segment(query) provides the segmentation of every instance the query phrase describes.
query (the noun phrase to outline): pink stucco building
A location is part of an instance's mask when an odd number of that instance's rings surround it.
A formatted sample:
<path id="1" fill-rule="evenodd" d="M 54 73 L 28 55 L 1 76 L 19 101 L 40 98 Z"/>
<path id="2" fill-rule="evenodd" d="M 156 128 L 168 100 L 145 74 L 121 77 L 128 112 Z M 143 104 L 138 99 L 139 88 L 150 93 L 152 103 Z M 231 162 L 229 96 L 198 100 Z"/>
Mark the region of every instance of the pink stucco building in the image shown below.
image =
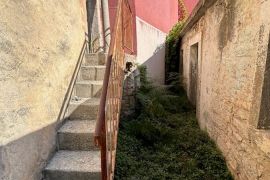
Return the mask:
<path id="1" fill-rule="evenodd" d="M 178 0 L 128 0 L 134 11 L 134 15 L 138 17 L 164 32 L 168 33 L 174 24 L 178 21 L 181 9 L 179 9 Z M 111 27 L 113 27 L 117 5 L 117 0 L 109 0 L 110 14 Z M 190 13 L 191 13 L 194 7 L 195 7 L 199 0 L 184 0 L 184 3 L 189 14 Z"/>
<path id="2" fill-rule="evenodd" d="M 136 12 L 136 16 L 158 29 L 166 33 L 168 33 L 173 25 L 178 21 L 178 0 L 134 0 L 135 2 Z"/>
<path id="3" fill-rule="evenodd" d="M 171 29 L 178 21 L 181 15 L 181 11 L 178 0 L 128 0 L 134 15 L 133 23 L 134 31 L 134 46 L 135 54 L 137 58 L 137 63 L 147 66 L 149 75 L 157 84 L 163 84 L 165 77 L 164 78 L 165 70 L 165 48 L 164 44 L 167 35 Z M 115 17 L 117 3 L 118 0 L 109 0 L 110 22 L 112 31 L 113 23 L 114 25 Z M 198 0 L 184 0 L 185 5 L 188 12 L 191 13 L 196 4 L 197 4 Z"/>

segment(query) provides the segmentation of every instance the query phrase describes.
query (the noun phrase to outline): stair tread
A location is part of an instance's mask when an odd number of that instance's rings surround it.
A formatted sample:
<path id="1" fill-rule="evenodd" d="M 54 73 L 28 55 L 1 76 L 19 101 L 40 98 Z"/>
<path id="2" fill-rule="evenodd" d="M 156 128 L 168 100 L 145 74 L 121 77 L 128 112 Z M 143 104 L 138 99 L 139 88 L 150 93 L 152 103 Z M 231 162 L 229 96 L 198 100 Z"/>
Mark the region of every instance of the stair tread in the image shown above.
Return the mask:
<path id="1" fill-rule="evenodd" d="M 96 121 L 82 120 L 75 120 L 77 121 L 71 120 L 73 121 L 67 121 L 58 131 L 58 133 L 94 133 L 95 129 Z"/>
<path id="2" fill-rule="evenodd" d="M 66 151 L 62 150 L 57 152 L 56 153 L 49 163 L 45 169 L 47 171 L 62 171 L 81 172 L 99 172 L 101 171 L 100 158 L 100 152 L 98 151 Z"/>
<path id="3" fill-rule="evenodd" d="M 88 84 L 86 85 L 90 84 L 101 85 L 103 84 L 103 81 L 99 80 L 101 81 L 86 80 L 81 80 L 75 83 L 78 84 Z"/>
<path id="4" fill-rule="evenodd" d="M 91 52 L 84 54 L 87 56 L 94 56 L 98 55 L 100 53 L 89 53 Z M 107 55 L 109 54 L 107 53 L 103 53 L 105 52 L 101 53 L 100 54 Z"/>
<path id="5" fill-rule="evenodd" d="M 100 68 L 106 68 L 106 66 L 104 65 L 83 65 L 80 67 L 85 68 L 93 68 L 91 67 Z"/>
<path id="6" fill-rule="evenodd" d="M 83 104 L 88 105 L 99 105 L 100 99 L 101 98 L 81 98 L 78 100 L 72 100 L 70 101 L 70 105 L 79 105 Z"/>
<path id="7" fill-rule="evenodd" d="M 66 117 L 68 117 L 72 120 L 79 120 L 77 119 L 86 120 L 91 120 L 96 119 L 100 102 L 100 98 L 75 98 L 70 101 L 68 109 L 66 115 Z M 76 99 L 78 100 L 75 100 Z"/>
<path id="8" fill-rule="evenodd" d="M 88 52 L 90 53 L 85 53 L 86 56 L 93 56 L 98 55 L 98 53 L 94 53 Z"/>

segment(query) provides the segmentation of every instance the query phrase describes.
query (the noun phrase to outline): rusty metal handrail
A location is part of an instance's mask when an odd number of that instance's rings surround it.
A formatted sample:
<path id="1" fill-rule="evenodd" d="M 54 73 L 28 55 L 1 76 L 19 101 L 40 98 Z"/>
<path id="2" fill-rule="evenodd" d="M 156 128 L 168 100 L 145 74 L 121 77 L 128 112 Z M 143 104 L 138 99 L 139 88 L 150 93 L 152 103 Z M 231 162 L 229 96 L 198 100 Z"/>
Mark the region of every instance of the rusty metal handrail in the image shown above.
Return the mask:
<path id="1" fill-rule="evenodd" d="M 75 68 L 72 75 L 67 91 L 64 98 L 63 103 L 61 107 L 59 115 L 57 119 L 60 121 L 64 119 L 65 119 L 66 115 L 67 108 L 71 99 L 71 98 L 74 88 L 75 83 L 78 76 L 79 71 L 81 67 L 83 59 L 85 55 L 85 53 L 87 53 L 89 52 L 88 45 L 89 41 L 88 40 L 88 36 L 86 32 L 85 33 L 85 39 L 84 39 L 82 47 L 80 52 L 79 57 L 75 66 Z"/>
<path id="2" fill-rule="evenodd" d="M 124 59 L 125 55 L 125 48 L 130 51 L 126 53 L 131 53 L 133 49 L 133 35 L 132 26 L 133 18 L 131 9 L 127 0 L 119 0 L 114 28 L 114 32 L 112 34 L 112 39 L 110 44 L 103 84 L 102 92 L 100 102 L 99 110 L 95 132 L 94 140 L 96 145 L 100 147 L 101 153 L 101 162 L 102 180 L 112 180 L 114 175 L 115 160 L 117 141 L 118 127 L 122 93 L 122 89 L 124 77 L 125 61 Z"/>

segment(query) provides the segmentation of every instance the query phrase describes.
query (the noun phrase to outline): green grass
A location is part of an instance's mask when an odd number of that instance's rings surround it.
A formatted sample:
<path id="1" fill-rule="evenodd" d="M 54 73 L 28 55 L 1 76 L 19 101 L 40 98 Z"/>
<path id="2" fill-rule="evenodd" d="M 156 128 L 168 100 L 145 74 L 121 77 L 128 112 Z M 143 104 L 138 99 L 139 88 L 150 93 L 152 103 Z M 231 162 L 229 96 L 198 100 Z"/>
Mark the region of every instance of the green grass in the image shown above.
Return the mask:
<path id="1" fill-rule="evenodd" d="M 233 179 L 226 166 L 225 160 L 213 141 L 208 137 L 207 133 L 201 131 L 198 125 L 193 108 L 189 103 L 183 90 L 172 88 L 174 92 L 169 91 L 164 87 L 154 87 L 147 79 L 143 68 L 140 72 L 143 72 L 141 76 L 142 85 L 137 94 L 136 112 L 128 117 L 121 117 L 120 128 L 117 151 L 115 180 L 124 180 L 128 179 L 135 180 L 163 180 L 167 179 L 184 180 L 229 180 Z"/>

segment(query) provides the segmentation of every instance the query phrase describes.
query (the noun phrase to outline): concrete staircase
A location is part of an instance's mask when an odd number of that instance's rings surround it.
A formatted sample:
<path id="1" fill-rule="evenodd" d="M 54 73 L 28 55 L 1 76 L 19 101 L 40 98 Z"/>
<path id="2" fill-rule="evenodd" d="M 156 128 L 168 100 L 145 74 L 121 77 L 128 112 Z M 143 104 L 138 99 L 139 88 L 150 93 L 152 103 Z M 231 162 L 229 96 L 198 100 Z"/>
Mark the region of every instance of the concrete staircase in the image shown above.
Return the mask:
<path id="1" fill-rule="evenodd" d="M 101 94 L 103 78 L 105 71 L 105 60 L 106 58 L 104 54 L 86 54 L 77 78 L 72 97 L 66 113 L 67 118 L 60 129 L 58 130 L 57 137 L 58 144 L 57 151 L 44 170 L 44 180 L 94 180 L 101 179 L 100 151 L 94 147 L 94 143 L 93 140 L 95 127 L 99 104 L 99 99 Z"/>

